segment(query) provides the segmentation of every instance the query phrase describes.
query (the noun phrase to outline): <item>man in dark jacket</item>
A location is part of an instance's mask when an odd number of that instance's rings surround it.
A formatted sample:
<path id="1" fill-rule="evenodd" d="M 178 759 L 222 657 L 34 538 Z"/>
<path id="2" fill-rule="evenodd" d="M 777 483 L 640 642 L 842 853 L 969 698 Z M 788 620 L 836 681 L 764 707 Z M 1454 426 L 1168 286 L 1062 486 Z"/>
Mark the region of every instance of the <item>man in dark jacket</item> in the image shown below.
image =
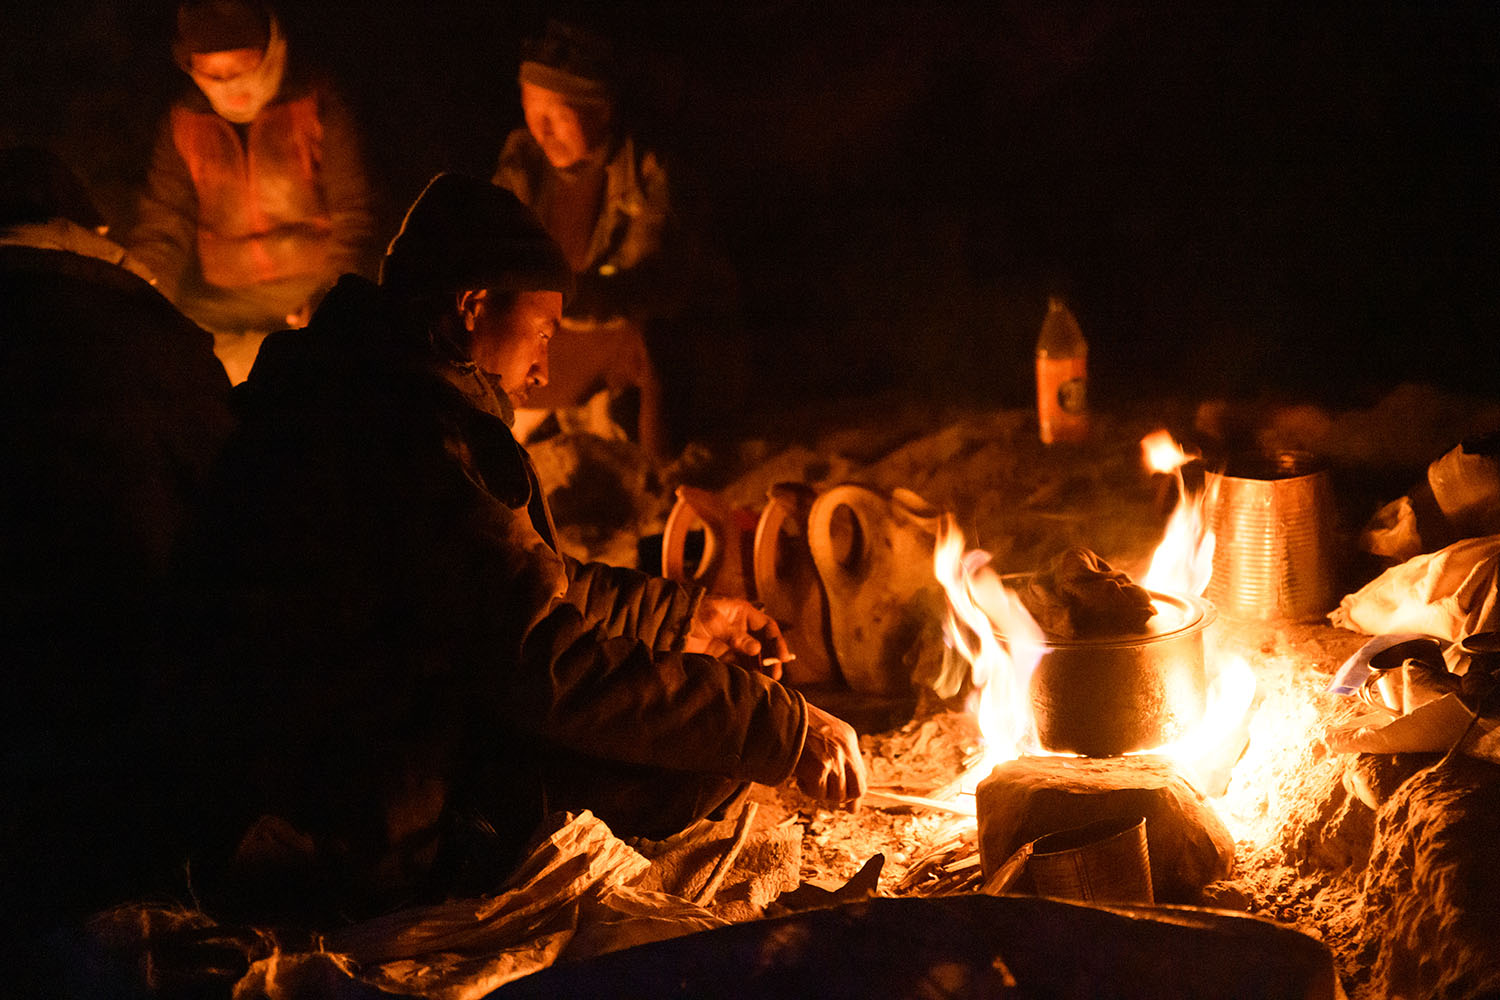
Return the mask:
<path id="1" fill-rule="evenodd" d="M 861 794 L 864 772 L 852 729 L 765 675 L 730 661 L 786 658 L 776 624 L 744 602 L 707 598 L 658 577 L 563 556 L 529 457 L 508 429 L 515 405 L 548 379 L 548 347 L 573 277 L 557 245 L 511 193 L 478 180 L 445 173 L 413 205 L 384 262 L 380 287 L 348 275 L 328 294 L 307 330 L 270 336 L 242 393 L 241 428 L 228 447 L 187 580 L 199 600 L 200 718 L 210 719 L 206 800 L 219 796 L 218 835 L 239 842 L 234 868 L 255 891 L 261 917 L 369 912 L 426 895 L 493 890 L 545 814 L 591 809 L 623 836 L 665 837 L 725 804 L 748 782 L 778 783 L 794 774 L 808 793 L 835 802 Z"/>
<path id="2" fill-rule="evenodd" d="M 173 549 L 218 449 L 230 431 L 229 382 L 212 352 L 211 337 L 188 320 L 142 278 L 123 248 L 103 236 L 104 223 L 78 179 L 54 156 L 39 149 L 0 150 L 0 634 L 5 688 L 0 710 L 0 952 L 14 946 L 36 963 L 42 950 L 28 946 L 26 936 L 164 884 L 177 860 L 164 845 L 154 766 L 146 754 L 145 716 L 150 692 L 166 673 L 168 584 Z M 11 961 L 2 959 L 16 995 L 33 995 Z"/>
<path id="3" fill-rule="evenodd" d="M 234 383 L 244 378 L 267 331 L 304 325 L 314 302 L 342 273 L 361 269 L 374 223 L 353 118 L 328 83 L 289 69 L 288 47 L 276 16 L 258 0 L 188 0 L 178 7 L 174 57 L 196 86 L 175 102 L 161 126 L 129 247 L 156 276 L 160 289 L 189 316 L 216 335 L 216 350 Z"/>

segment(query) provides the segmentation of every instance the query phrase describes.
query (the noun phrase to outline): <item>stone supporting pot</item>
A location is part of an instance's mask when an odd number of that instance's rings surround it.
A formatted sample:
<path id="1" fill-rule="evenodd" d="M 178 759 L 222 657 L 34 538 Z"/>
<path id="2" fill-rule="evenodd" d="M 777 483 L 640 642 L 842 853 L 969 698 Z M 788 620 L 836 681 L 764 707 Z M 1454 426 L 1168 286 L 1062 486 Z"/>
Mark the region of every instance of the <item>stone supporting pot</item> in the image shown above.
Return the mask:
<path id="1" fill-rule="evenodd" d="M 975 789 L 981 863 L 988 878 L 1022 846 L 1043 836 L 1111 818 L 1144 816 L 1151 882 L 1157 902 L 1196 904 L 1205 885 L 1228 876 L 1234 860 L 1234 840 L 1222 821 L 1168 760 L 1150 754 L 1111 760 L 1028 756 L 999 765 Z"/>

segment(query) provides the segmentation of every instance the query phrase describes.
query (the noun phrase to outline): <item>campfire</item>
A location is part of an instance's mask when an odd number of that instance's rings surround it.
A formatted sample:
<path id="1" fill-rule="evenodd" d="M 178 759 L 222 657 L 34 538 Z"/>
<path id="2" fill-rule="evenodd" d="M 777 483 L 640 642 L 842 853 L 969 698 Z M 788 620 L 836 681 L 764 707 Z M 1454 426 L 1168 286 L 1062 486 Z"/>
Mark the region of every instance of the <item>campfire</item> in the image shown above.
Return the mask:
<path id="1" fill-rule="evenodd" d="M 1141 442 L 1150 469 L 1176 477 L 1179 498 L 1142 580 L 1151 595 L 1152 613 L 1146 627 L 1135 634 L 1060 640 L 1046 636 L 1017 590 L 1025 578 L 1000 576 L 991 567 L 988 552 L 964 549 L 964 539 L 953 518 L 943 519 L 934 554 L 934 571 L 949 600 L 945 633 L 952 652 L 939 693 L 955 694 L 967 681 L 987 751 L 983 769 L 1024 755 L 1068 752 L 1038 732 L 1039 686 L 1038 667 L 1063 650 L 1081 669 L 1096 668 L 1096 676 L 1079 686 L 1079 696 L 1087 698 L 1100 687 L 1123 698 L 1114 715 L 1153 711 L 1169 716 L 1159 728 L 1170 737 L 1145 746 L 1124 743 L 1095 752 L 1078 751 L 1082 757 L 1148 752 L 1166 755 L 1191 773 L 1222 754 L 1226 723 L 1241 729 L 1255 691 L 1253 674 L 1244 660 L 1204 655 L 1197 643 L 1178 643 L 1180 635 L 1195 639 L 1213 623 L 1214 607 L 1202 599 L 1212 568 L 1214 536 L 1206 527 L 1204 489 L 1189 490 L 1181 469 L 1191 458 L 1163 431 Z M 1117 691 L 1106 674 L 1116 668 L 1131 671 L 1137 680 L 1158 685 L 1155 697 L 1131 700 L 1132 691 Z M 1176 660 L 1192 660 L 1188 677 L 1145 677 L 1138 660 L 1171 664 Z M 1115 727 L 1135 732 L 1152 728 L 1115 721 Z M 1151 655 L 1165 646 L 1169 651 L 1165 658 Z M 1222 792 L 1222 779 L 1207 783 Z"/>
<path id="2" fill-rule="evenodd" d="M 1023 593 L 1028 578 L 998 575 L 985 551 L 967 548 L 952 516 L 942 519 L 934 555 L 934 571 L 948 598 L 945 633 L 951 652 L 938 693 L 952 696 L 965 689 L 984 741 L 984 758 L 964 776 L 959 795 L 975 795 L 981 846 L 990 845 L 993 814 L 1016 807 L 1009 791 L 990 809 L 994 786 L 1037 771 L 1065 784 L 1085 770 L 1112 792 L 1078 792 L 1099 799 L 1093 806 L 1074 803 L 1054 816 L 1105 820 L 1123 791 L 1181 780 L 1206 803 L 1202 820 L 1223 857 L 1205 870 L 1224 874 L 1233 852 L 1215 828 L 1221 820 L 1235 840 L 1263 841 L 1275 830 L 1267 819 L 1272 788 L 1264 783 L 1278 772 L 1266 763 L 1295 735 L 1269 723 L 1296 726 L 1279 708 L 1256 712 L 1256 676 L 1247 660 L 1212 641 L 1215 607 L 1202 597 L 1212 574 L 1215 539 L 1205 509 L 1211 498 L 1201 476 L 1192 487 L 1183 469 L 1195 460 L 1163 430 L 1142 439 L 1143 460 L 1152 474 L 1172 476 L 1177 498 L 1162 538 L 1141 578 L 1152 603 L 1145 628 L 1123 634 L 1061 639 L 1047 633 L 1028 609 Z M 1005 816 L 1003 844 L 985 855 L 987 875 L 1002 865 L 1024 831 L 1045 830 L 1048 819 Z M 1176 833 L 1158 832 L 1162 853 Z"/>
<path id="3" fill-rule="evenodd" d="M 986 892 L 1062 894 L 1029 874 L 1007 885 L 1007 864 L 1024 848 L 1069 850 L 1068 830 L 1112 840 L 1119 860 L 1130 861 L 1136 827 L 1100 818 L 1141 816 L 1153 900 L 1252 914 L 1302 929 L 1332 948 L 1348 996 L 1382 996 L 1420 949 L 1407 931 L 1450 905 L 1440 883 L 1454 852 L 1432 857 L 1420 892 L 1413 892 L 1406 848 L 1430 823 L 1460 825 L 1465 814 L 1439 812 L 1438 799 L 1479 778 L 1460 768 L 1426 780 L 1420 809 L 1390 817 L 1365 794 L 1386 798 L 1395 787 L 1388 758 L 1357 763 L 1327 740 L 1362 704 L 1329 691 L 1330 679 L 1371 633 L 1332 628 L 1325 617 L 1244 615 L 1249 605 L 1221 600 L 1221 565 L 1250 578 L 1248 518 L 1224 530 L 1224 497 L 1210 492 L 1235 470 L 1210 468 L 1157 428 L 1173 420 L 1102 420 L 1089 441 L 1067 451 L 1038 448 L 1026 414 L 971 414 L 854 461 L 838 450 L 849 438 L 764 456 L 720 493 L 731 507 L 758 508 L 776 483 L 799 481 L 831 511 L 853 481 L 889 498 L 902 486 L 935 506 L 925 564 L 935 670 L 919 678 L 934 689 L 903 722 L 860 727 L 871 787 L 857 809 L 823 809 L 783 787 L 764 797 L 768 823 L 800 842 L 801 882 L 852 899 L 865 895 L 962 899 Z M 1025 581 L 1064 548 L 1086 544 L 1103 553 L 1151 595 L 1165 633 L 1198 627 L 1202 672 L 1176 731 L 1126 749 L 1060 748 L 1049 741 L 1032 692 L 1049 656 L 1063 648 L 1022 601 Z M 1410 424 L 1410 405 L 1392 406 L 1395 426 Z M 1317 449 L 1345 469 L 1352 460 L 1333 449 Z M 1339 493 L 1342 509 L 1360 509 L 1364 499 Z M 803 630 L 816 616 L 800 613 L 789 618 Z M 825 467 L 808 462 L 823 453 L 839 456 Z M 1352 540 L 1327 535 L 1346 555 Z"/>

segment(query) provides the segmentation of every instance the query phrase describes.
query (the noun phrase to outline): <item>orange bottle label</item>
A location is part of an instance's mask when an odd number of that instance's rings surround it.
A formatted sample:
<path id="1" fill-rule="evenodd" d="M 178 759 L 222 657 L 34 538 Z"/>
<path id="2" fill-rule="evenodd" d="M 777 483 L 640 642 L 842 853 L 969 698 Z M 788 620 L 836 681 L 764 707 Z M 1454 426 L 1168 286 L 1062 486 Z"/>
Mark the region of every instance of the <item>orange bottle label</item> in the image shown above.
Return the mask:
<path id="1" fill-rule="evenodd" d="M 1036 360 L 1037 402 L 1040 438 L 1043 443 L 1082 441 L 1087 436 L 1088 422 L 1086 384 L 1086 358 L 1050 358 L 1039 356 Z"/>

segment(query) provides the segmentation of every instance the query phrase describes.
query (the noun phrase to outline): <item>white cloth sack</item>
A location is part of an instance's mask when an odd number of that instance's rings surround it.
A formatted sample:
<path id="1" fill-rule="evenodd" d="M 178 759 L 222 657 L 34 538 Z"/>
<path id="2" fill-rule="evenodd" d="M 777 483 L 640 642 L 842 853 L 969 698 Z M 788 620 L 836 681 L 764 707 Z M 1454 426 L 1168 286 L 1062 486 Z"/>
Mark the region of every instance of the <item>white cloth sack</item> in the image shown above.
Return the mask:
<path id="1" fill-rule="evenodd" d="M 1473 633 L 1500 628 L 1500 610 L 1497 606 L 1497 572 L 1500 568 L 1500 534 L 1462 540 L 1436 552 L 1419 555 L 1389 569 L 1353 594 L 1347 595 L 1329 616 L 1334 625 L 1373 636 L 1389 633 L 1423 633 L 1454 643 Z"/>

